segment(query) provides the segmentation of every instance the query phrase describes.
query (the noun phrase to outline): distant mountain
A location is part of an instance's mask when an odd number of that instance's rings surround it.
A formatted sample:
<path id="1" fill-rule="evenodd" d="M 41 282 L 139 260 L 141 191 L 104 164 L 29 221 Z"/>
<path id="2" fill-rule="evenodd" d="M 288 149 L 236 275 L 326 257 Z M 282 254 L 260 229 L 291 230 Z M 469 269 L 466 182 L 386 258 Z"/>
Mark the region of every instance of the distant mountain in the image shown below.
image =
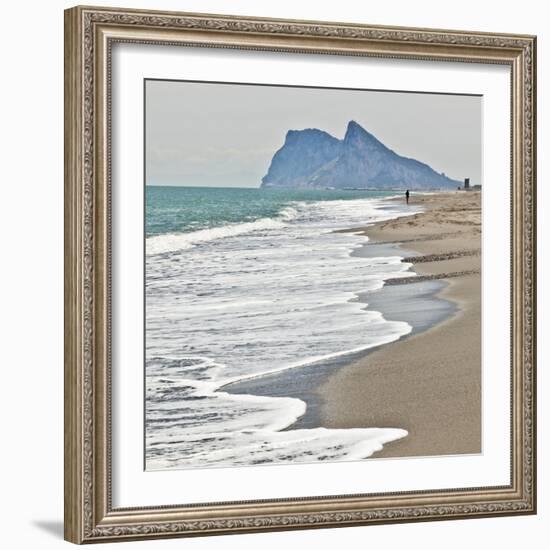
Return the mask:
<path id="1" fill-rule="evenodd" d="M 401 156 L 387 147 L 374 136 L 354 121 L 349 121 L 344 139 L 340 140 L 319 129 L 291 130 L 287 133 L 284 145 L 273 156 L 268 172 L 262 179 L 262 187 L 323 188 L 376 188 L 380 189 L 397 188 L 423 189 L 436 188 L 455 188 L 462 183 L 435 171 L 428 165 L 417 160 Z"/>

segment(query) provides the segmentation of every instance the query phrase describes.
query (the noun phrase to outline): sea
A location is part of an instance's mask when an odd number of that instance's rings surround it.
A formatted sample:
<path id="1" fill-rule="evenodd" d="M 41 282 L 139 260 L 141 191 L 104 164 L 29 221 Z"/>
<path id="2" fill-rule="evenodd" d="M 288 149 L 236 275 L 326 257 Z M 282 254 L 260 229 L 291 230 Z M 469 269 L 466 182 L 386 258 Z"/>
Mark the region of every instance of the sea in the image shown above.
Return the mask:
<path id="1" fill-rule="evenodd" d="M 389 321 L 357 299 L 358 294 L 380 289 L 388 278 L 416 276 L 401 256 L 367 257 L 352 252 L 367 243 L 366 236 L 340 230 L 359 227 L 413 213 L 416 207 L 386 200 L 396 192 L 348 190 L 306 190 L 146 186 L 145 283 L 145 406 L 145 464 L 147 470 L 240 466 L 363 459 L 381 449 L 384 444 L 407 436 L 405 429 L 376 426 L 353 429 L 327 429 L 321 426 L 307 429 L 292 429 L 292 425 L 305 413 L 306 403 L 298 398 L 226 393 L 223 386 L 280 371 L 312 366 L 400 339 L 412 330 L 407 322 Z"/>

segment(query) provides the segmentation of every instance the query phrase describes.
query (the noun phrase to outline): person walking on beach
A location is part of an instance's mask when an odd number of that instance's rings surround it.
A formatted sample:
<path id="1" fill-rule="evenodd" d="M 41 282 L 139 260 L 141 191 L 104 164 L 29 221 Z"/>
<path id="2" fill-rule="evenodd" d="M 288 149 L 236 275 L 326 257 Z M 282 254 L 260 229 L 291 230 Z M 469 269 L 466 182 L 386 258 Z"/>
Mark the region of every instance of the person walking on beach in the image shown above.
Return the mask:
<path id="1" fill-rule="evenodd" d="M 406 204 L 409 204 L 409 199 L 410 193 L 408 189 L 407 189 L 405 194 L 406 200 Z"/>

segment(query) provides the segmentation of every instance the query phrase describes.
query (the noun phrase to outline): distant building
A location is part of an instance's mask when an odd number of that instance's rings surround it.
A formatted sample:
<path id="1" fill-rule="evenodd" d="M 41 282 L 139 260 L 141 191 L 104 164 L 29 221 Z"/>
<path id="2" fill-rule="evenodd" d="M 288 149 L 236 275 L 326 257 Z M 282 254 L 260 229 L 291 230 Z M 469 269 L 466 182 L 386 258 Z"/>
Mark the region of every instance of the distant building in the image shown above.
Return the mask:
<path id="1" fill-rule="evenodd" d="M 481 186 L 480 184 L 472 185 L 470 183 L 470 178 L 465 178 L 464 181 L 464 185 L 462 188 L 458 187 L 459 190 L 463 189 L 465 191 L 481 191 Z"/>

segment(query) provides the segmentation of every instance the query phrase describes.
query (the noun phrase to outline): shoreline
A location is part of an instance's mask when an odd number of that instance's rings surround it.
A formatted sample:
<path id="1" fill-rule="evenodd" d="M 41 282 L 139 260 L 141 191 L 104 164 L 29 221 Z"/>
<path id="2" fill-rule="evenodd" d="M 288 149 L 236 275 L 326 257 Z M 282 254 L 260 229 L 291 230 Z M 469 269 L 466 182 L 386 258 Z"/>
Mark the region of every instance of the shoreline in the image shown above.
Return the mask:
<path id="1" fill-rule="evenodd" d="M 320 424 L 328 428 L 349 428 L 367 425 L 406 428 L 409 436 L 388 444 L 372 458 L 466 454 L 475 454 L 481 452 L 481 225 L 479 193 L 457 192 L 415 197 L 415 203 L 427 206 L 423 213 L 376 224 L 363 230 L 371 243 L 393 243 L 414 251 L 416 257 L 408 257 L 419 280 L 443 280 L 447 285 L 438 293 L 438 297 L 455 303 L 458 310 L 453 315 L 422 332 L 397 341 L 335 371 L 318 389 L 325 403 L 320 415 Z M 333 399 L 334 395 L 346 396 L 343 400 Z M 405 286 L 407 281 L 394 281 Z"/>
<path id="2" fill-rule="evenodd" d="M 382 289 L 357 296 L 371 309 L 382 312 L 388 320 L 408 321 L 413 331 L 396 341 L 322 363 L 314 364 L 228 385 L 223 391 L 269 396 L 296 397 L 306 402 L 306 413 L 285 430 L 320 427 L 331 428 L 404 428 L 410 434 L 404 438 L 387 444 L 371 458 L 453 454 L 472 454 L 481 452 L 481 394 L 480 273 L 480 193 L 454 193 L 412 196 L 411 205 L 421 204 L 425 208 L 423 212 L 344 231 L 364 234 L 370 239 L 351 254 L 374 256 L 400 255 L 418 275 L 410 278 L 388 280 Z M 465 336 L 469 328 L 474 338 Z"/>
<path id="3" fill-rule="evenodd" d="M 410 337 L 415 334 L 427 330 L 456 312 L 457 308 L 450 302 L 437 296 L 447 284 L 441 281 L 415 281 L 412 277 L 411 286 L 414 290 L 404 295 L 402 290 L 398 285 L 384 287 L 372 293 L 366 292 L 358 294 L 356 300 L 375 311 L 383 312 L 385 318 L 407 322 L 412 328 L 410 333 L 393 342 L 379 344 L 371 348 L 337 355 L 333 358 L 316 361 L 304 365 L 288 368 L 225 384 L 217 389 L 232 394 L 245 394 L 272 397 L 288 397 L 300 399 L 306 403 L 305 413 L 282 431 L 323 427 L 320 412 L 325 406 L 325 400 L 318 391 L 322 384 L 338 370 L 364 358 L 378 350 Z M 398 317 L 392 317 L 390 312 L 398 308 L 407 310 Z"/>

